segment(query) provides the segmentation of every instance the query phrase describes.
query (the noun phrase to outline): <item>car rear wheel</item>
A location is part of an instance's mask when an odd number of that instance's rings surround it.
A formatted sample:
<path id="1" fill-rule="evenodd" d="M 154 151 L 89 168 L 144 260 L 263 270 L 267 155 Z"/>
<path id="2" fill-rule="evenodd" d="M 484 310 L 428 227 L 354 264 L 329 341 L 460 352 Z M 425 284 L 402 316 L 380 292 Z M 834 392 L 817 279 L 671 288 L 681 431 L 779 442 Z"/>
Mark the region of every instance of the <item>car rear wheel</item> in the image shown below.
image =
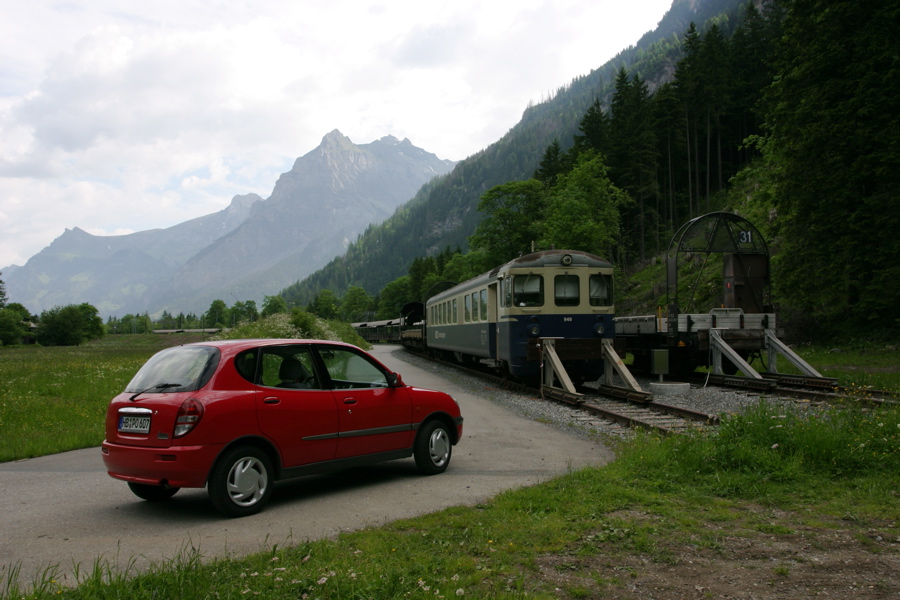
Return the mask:
<path id="1" fill-rule="evenodd" d="M 273 492 L 274 474 L 270 459 L 262 450 L 253 446 L 239 446 L 228 451 L 217 461 L 209 477 L 208 492 L 213 506 L 224 515 L 231 517 L 239 517 L 251 515 L 261 511 Z"/>
<path id="2" fill-rule="evenodd" d="M 436 474 L 444 472 L 448 467 L 452 452 L 452 439 L 446 425 L 442 421 L 433 420 L 425 424 L 419 431 L 414 444 L 414 455 L 416 464 L 419 471 L 425 474 Z"/>
<path id="3" fill-rule="evenodd" d="M 152 502 L 157 502 L 167 500 L 181 489 L 177 487 L 169 487 L 128 482 L 128 486 L 135 495 L 144 500 Z"/>

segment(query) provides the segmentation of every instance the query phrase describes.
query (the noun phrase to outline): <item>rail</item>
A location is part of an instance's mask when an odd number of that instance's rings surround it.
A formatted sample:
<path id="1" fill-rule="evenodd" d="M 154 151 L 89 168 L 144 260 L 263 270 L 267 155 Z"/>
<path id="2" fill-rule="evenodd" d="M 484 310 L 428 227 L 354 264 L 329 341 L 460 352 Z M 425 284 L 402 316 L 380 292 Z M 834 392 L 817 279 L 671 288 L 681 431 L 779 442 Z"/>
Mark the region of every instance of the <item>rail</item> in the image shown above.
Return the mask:
<path id="1" fill-rule="evenodd" d="M 582 387 L 577 389 L 573 384 L 569 390 L 554 386 L 543 385 L 538 389 L 513 380 L 493 375 L 458 363 L 446 361 L 422 354 L 416 355 L 490 382 L 497 387 L 529 395 L 539 395 L 542 399 L 561 402 L 581 411 L 627 427 L 637 427 L 668 435 L 696 431 L 705 427 L 718 425 L 718 416 L 698 412 L 653 401 L 651 394 L 616 386 L 602 385 L 595 389 Z M 599 394 L 612 397 L 605 398 Z"/>

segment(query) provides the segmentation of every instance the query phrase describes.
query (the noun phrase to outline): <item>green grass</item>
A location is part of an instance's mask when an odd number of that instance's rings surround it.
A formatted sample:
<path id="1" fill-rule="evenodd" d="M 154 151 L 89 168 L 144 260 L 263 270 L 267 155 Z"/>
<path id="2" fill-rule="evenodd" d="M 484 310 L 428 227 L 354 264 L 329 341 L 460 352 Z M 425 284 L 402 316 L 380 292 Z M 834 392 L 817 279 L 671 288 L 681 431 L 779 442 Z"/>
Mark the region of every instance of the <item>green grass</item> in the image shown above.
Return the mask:
<path id="1" fill-rule="evenodd" d="M 863 552 L 875 556 L 884 549 L 869 539 L 873 526 L 891 540 L 900 537 L 900 503 L 896 475 L 900 470 L 900 411 L 832 410 L 814 426 L 784 408 L 763 404 L 746 414 L 727 417 L 717 433 L 667 438 L 643 434 L 617 447 L 617 460 L 607 466 L 576 471 L 533 487 L 508 491 L 481 505 L 452 508 L 378 528 L 342 534 L 335 540 L 305 541 L 242 558 L 204 560 L 197 549 L 186 546 L 179 555 L 144 572 L 112 568 L 101 561 L 78 576 L 78 587 L 61 587 L 52 568 L 25 582 L 12 566 L 4 598 L 246 598 L 506 598 L 612 597 L 654 564 L 666 569 L 678 563 L 683 550 L 723 554 L 723 529 L 731 538 L 790 537 L 811 524 L 822 532 L 822 543 L 807 531 L 803 539 L 812 544 L 826 543 L 831 531 L 853 529 Z M 769 566 L 767 577 L 790 578 L 795 568 L 783 560 Z M 555 575 L 574 575 L 577 579 L 562 584 L 538 564 L 552 564 Z M 610 566 L 602 576 L 597 565 Z M 644 567 L 633 567 L 636 556 Z"/>
<path id="2" fill-rule="evenodd" d="M 121 392 L 142 364 L 153 354 L 164 347 L 196 340 L 194 336 L 177 335 L 167 336 L 121 336 L 112 336 L 78 347 L 41 347 L 33 346 L 0 348 L 0 462 L 16 460 L 98 445 L 103 440 L 105 412 L 110 399 Z"/>
<path id="3" fill-rule="evenodd" d="M 803 345 L 793 348 L 803 359 L 814 366 L 824 376 L 838 379 L 842 385 L 864 389 L 868 387 L 880 390 L 900 390 L 900 348 L 896 345 L 872 345 L 862 342 L 852 342 L 846 345 L 817 346 Z M 778 364 L 779 372 L 790 373 L 798 373 L 783 357 L 779 357 Z"/>

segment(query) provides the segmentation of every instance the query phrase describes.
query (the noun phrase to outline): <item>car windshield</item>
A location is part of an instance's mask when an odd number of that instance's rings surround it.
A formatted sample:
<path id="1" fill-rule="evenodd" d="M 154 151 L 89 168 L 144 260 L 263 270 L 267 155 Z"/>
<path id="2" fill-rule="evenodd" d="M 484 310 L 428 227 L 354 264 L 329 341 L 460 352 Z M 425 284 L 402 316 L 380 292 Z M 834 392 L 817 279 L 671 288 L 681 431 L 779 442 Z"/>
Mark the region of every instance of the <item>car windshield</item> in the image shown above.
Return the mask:
<path id="1" fill-rule="evenodd" d="M 219 359 L 219 349 L 208 346 L 179 346 L 160 351 L 148 360 L 126 387 L 125 392 L 130 393 L 147 392 L 165 393 L 195 391 L 205 385 L 214 371 Z"/>

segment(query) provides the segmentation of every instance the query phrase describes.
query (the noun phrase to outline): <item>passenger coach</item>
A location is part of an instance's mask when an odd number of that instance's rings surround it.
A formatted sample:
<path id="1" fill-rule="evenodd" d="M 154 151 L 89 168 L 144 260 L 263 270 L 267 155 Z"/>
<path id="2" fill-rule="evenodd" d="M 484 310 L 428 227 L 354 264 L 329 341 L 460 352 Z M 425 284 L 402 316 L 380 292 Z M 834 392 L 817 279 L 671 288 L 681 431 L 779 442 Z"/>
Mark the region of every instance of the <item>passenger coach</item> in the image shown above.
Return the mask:
<path id="1" fill-rule="evenodd" d="M 540 376 L 540 350 L 535 350 L 539 338 L 598 339 L 614 337 L 613 266 L 603 258 L 583 252 L 570 250 L 549 250 L 522 256 L 430 298 L 426 304 L 427 348 L 451 353 L 462 362 L 488 359 L 506 374 L 523 379 L 534 379 Z M 599 379 L 603 372 L 602 360 L 563 360 L 570 377 L 579 382 Z"/>

